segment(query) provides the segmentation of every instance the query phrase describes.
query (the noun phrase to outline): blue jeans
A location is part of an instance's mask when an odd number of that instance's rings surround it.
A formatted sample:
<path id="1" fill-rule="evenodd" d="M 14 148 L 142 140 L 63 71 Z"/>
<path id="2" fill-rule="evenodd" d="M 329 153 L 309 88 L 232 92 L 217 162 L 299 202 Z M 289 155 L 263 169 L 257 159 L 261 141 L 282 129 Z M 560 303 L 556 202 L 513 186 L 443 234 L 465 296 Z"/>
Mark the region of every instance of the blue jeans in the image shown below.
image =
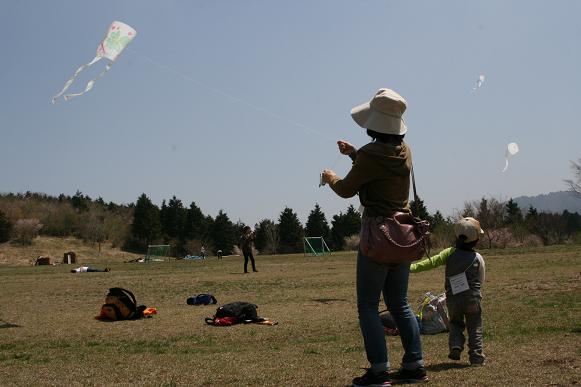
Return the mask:
<path id="1" fill-rule="evenodd" d="M 402 368 L 412 370 L 424 365 L 418 324 L 414 314 L 407 300 L 409 272 L 409 264 L 402 264 L 391 266 L 376 263 L 359 251 L 357 261 L 357 305 L 361 330 L 368 361 L 373 371 L 389 370 L 390 366 L 388 358 L 384 329 L 378 313 L 380 295 L 383 291 L 384 300 L 397 325 L 404 350 L 404 355 L 402 361 Z"/>

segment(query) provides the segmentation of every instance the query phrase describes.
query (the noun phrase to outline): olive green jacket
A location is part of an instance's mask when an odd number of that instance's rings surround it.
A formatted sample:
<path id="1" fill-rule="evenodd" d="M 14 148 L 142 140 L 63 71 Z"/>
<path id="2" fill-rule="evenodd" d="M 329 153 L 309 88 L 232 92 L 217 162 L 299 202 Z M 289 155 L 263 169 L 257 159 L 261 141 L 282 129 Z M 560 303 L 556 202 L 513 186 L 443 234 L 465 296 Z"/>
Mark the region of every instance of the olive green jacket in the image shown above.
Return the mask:
<path id="1" fill-rule="evenodd" d="M 377 142 L 371 142 L 357 151 L 352 168 L 343 179 L 336 176 L 329 182 L 331 189 L 341 197 L 346 198 L 353 197 L 358 192 L 361 204 L 365 207 L 364 216 L 388 216 L 396 212 L 409 212 L 410 173 L 412 164 L 411 148 L 404 142 L 398 146 Z"/>

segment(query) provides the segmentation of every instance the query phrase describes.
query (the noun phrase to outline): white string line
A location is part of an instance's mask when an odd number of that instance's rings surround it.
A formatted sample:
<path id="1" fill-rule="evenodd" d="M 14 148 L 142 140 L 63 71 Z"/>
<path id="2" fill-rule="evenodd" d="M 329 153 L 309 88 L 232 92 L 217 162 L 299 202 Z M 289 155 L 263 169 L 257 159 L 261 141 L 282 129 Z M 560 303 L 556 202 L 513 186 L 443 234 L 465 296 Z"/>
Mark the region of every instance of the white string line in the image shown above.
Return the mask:
<path id="1" fill-rule="evenodd" d="M 199 86 L 207 90 L 223 96 L 229 99 L 247 106 L 257 111 L 293 125 L 313 134 L 317 134 L 330 139 L 330 135 L 314 129 L 293 120 L 287 118 L 264 108 L 251 103 L 246 100 L 223 91 L 219 89 L 213 88 L 201 82 L 166 65 L 156 61 L 146 55 L 127 47 L 126 49 L 141 56 L 152 64 L 160 68 L 171 72 L 178 76 Z"/>

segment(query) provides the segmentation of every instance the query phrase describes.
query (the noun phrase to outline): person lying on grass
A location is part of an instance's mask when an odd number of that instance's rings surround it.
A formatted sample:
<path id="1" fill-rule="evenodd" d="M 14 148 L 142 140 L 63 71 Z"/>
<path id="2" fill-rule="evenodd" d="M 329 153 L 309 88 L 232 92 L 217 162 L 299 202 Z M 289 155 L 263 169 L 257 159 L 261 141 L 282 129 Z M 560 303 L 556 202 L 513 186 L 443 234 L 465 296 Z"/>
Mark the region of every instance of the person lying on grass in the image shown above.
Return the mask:
<path id="1" fill-rule="evenodd" d="M 445 264 L 445 287 L 450 326 L 449 339 L 449 358 L 453 360 L 459 360 L 465 344 L 464 330 L 466 328 L 468 335 L 468 352 L 470 365 L 484 365 L 482 315 L 481 301 L 482 297 L 481 290 L 485 280 L 485 265 L 483 257 L 474 249 L 483 231 L 478 221 L 471 217 L 466 217 L 457 221 L 454 226 L 456 238 L 455 246 L 443 250 L 437 255 L 412 264 L 410 268 L 411 273 L 415 273 L 431 269 Z"/>
<path id="2" fill-rule="evenodd" d="M 71 270 L 71 273 L 75 273 L 92 272 L 108 272 L 112 269 L 108 268 L 101 269 L 85 266 L 82 266 Z"/>

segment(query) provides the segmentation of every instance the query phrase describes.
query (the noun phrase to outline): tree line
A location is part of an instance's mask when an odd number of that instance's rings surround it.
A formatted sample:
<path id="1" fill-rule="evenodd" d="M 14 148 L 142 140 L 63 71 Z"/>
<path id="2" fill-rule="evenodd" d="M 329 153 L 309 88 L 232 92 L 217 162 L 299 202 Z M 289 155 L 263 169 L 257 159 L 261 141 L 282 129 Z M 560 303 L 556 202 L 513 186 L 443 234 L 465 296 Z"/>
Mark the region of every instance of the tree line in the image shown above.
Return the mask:
<path id="1" fill-rule="evenodd" d="M 158 206 L 151 201 L 146 194 L 141 194 L 135 203 L 126 204 L 105 203 L 102 198 L 92 199 L 78 190 L 73 196 L 61 195 L 55 197 L 40 193 L 0 194 L 0 243 L 9 242 L 29 245 L 37 235 L 64 237 L 73 236 L 93 244 L 110 243 L 125 250 L 143 253 L 150 244 L 168 244 L 172 246 L 172 255 L 179 257 L 189 254 L 198 255 L 202 246 L 213 254 L 220 249 L 224 255 L 237 253 L 238 240 L 246 223 L 232 222 L 223 209 L 214 217 L 206 214 L 192 201 L 188 207 L 175 196 Z M 438 211 L 430 215 L 422 199 L 411 201 L 413 214 L 431 222 L 431 242 L 434 247 L 448 246 L 454 239 L 453 224 L 455 219 L 461 216 L 473 216 L 479 220 L 486 233 L 479 248 L 545 245 L 571 242 L 581 244 L 581 215 L 565 211 L 559 214 L 539 211 L 532 207 L 523 210 L 511 199 L 506 202 L 493 198 L 483 198 L 478 201 L 464 203 L 464 208 L 452 217 L 445 217 Z M 357 249 L 361 221 L 359 212 L 351 205 L 345 211 L 333 216 L 329 223 L 319 205 L 315 204 L 303 226 L 296 213 L 289 207 L 285 207 L 275 220 L 263 219 L 254 225 L 256 250 L 263 254 L 277 254 L 303 252 L 303 236 L 323 237 L 333 251 Z"/>
<path id="2" fill-rule="evenodd" d="M 180 257 L 189 254 L 197 255 L 202 247 L 214 253 L 220 249 L 224 255 L 236 253 L 239 237 L 246 224 L 239 222 L 233 223 L 223 209 L 214 217 L 204 214 L 194 201 L 187 208 L 182 201 L 174 196 L 157 207 L 146 194 L 142 194 L 135 203 L 126 204 L 105 203 L 102 198 L 92 199 L 78 190 L 72 197 L 62 194 L 57 197 L 34 192 L 0 194 L 0 244 L 9 241 L 20 244 L 30 244 L 37 235 L 64 237 L 74 236 L 94 245 L 109 242 L 115 247 L 142 253 L 146 251 L 148 245 L 167 244 L 172 246 L 172 255 Z M 346 238 L 359 232 L 360 216 L 353 206 L 349 206 L 345 213 L 335 214 L 329 224 L 319 205 L 315 204 L 304 227 L 296 214 L 291 208 L 285 207 L 276 220 L 264 219 L 254 225 L 256 238 L 255 245 L 259 252 L 267 254 L 279 254 L 303 252 L 303 236 L 322 236 L 334 250 L 344 250 Z"/>

